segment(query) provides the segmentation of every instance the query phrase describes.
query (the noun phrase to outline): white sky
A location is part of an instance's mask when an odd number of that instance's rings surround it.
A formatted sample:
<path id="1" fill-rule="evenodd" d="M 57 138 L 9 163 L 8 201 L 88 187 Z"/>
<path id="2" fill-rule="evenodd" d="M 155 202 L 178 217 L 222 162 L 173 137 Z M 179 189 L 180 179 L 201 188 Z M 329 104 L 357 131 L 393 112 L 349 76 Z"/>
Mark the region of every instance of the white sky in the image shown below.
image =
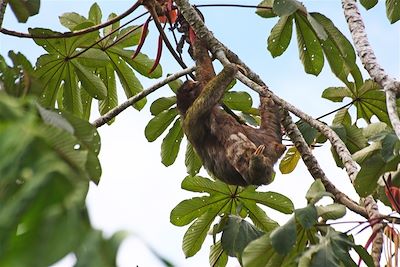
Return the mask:
<path id="1" fill-rule="evenodd" d="M 208 255 L 212 237 L 208 237 L 200 252 L 192 258 L 185 259 L 181 247 L 182 238 L 186 228 L 174 227 L 169 221 L 169 213 L 181 200 L 199 195 L 180 189 L 180 183 L 186 175 L 182 150 L 175 164 L 167 168 L 163 166 L 160 160 L 160 146 L 162 138 L 153 143 L 148 143 L 144 136 L 144 129 L 150 117 L 149 104 L 140 112 L 131 108 L 119 115 L 115 123 L 110 126 L 104 126 L 99 129 L 102 140 L 102 147 L 100 155 L 103 173 L 99 186 L 91 186 L 87 201 L 93 225 L 110 235 L 119 230 L 126 230 L 133 234 L 122 244 L 118 257 L 118 265 L 122 267 L 139 266 L 163 266 L 145 247 L 143 240 L 178 266 L 200 267 L 208 265 Z M 201 8 L 206 19 L 206 23 L 216 36 L 241 57 L 254 71 L 258 73 L 276 94 L 313 116 L 320 116 L 340 106 L 320 98 L 322 91 L 329 86 L 342 86 L 341 82 L 331 74 L 327 62 L 321 74 L 317 77 L 305 74 L 298 58 L 296 39 L 295 34 L 287 51 L 283 56 L 273 59 L 266 49 L 266 40 L 270 31 L 277 19 L 262 19 L 255 15 L 253 9 L 225 8 Z M 378 7 L 367 12 L 362 9 L 370 41 L 381 64 L 389 74 L 399 78 L 400 74 L 400 23 L 391 26 L 385 16 L 384 1 L 379 1 Z M 18 24 L 8 9 L 3 26 L 9 29 L 26 32 L 27 27 L 49 27 L 54 30 L 67 31 L 58 23 L 58 14 L 75 11 L 86 16 L 93 1 L 79 1 L 43 0 L 40 14 L 31 18 L 27 24 Z M 278 174 L 273 184 L 260 188 L 264 191 L 276 191 L 291 197 L 297 209 L 306 205 L 304 198 L 306 191 L 313 180 L 301 163 L 292 174 L 283 176 Z M 344 172 L 335 166 L 330 156 L 329 147 L 316 149 L 315 153 L 328 177 L 341 189 L 355 198 L 355 193 L 349 184 L 348 179 Z M 348 30 L 339 1 L 304 1 L 309 11 L 318 11 L 332 19 L 337 27 L 349 38 Z M 14 38 L 0 35 L 0 52 L 4 57 L 9 50 L 21 51 L 34 63 L 37 57 L 45 52 L 30 40 Z M 134 1 L 102 1 L 97 1 L 103 12 L 103 19 L 111 12 L 121 13 L 131 6 Z M 154 59 L 157 34 L 155 28 L 152 27 L 143 49 L 150 57 Z M 162 63 L 165 75 L 180 69 L 165 48 Z M 166 86 L 148 98 L 148 103 L 161 96 L 170 96 L 171 92 Z M 191 3 L 243 3 L 256 5 L 259 1 L 199 1 Z M 283 223 L 288 217 L 267 210 L 269 216 Z M 56 266 L 73 266 L 73 258 L 69 257 Z M 155 81 L 147 79 L 141 79 L 145 88 Z M 119 86 L 119 102 L 125 101 L 123 91 Z M 228 266 L 240 266 L 235 259 L 230 259 Z M 243 85 L 237 85 L 235 90 L 247 90 Z M 91 121 L 99 116 L 94 112 Z"/>

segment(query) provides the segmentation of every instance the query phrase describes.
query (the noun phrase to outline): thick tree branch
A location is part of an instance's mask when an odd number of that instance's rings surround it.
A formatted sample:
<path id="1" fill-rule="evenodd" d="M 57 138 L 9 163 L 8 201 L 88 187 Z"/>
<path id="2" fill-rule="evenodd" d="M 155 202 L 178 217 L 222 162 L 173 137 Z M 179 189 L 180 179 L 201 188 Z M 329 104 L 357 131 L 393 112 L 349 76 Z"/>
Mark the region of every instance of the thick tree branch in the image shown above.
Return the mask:
<path id="1" fill-rule="evenodd" d="M 371 223 L 372 229 L 372 233 L 376 235 L 373 241 L 372 246 L 371 255 L 373 259 L 375 267 L 379 267 L 380 265 L 380 261 L 382 252 L 383 242 L 383 223 L 381 223 L 381 216 L 382 216 L 379 212 L 377 204 L 373 198 L 371 197 L 367 197 L 364 201 L 364 205 L 368 213 L 369 219 Z"/>
<path id="2" fill-rule="evenodd" d="M 396 95 L 399 95 L 400 91 L 400 82 L 397 81 L 389 76 L 380 65 L 369 42 L 365 31 L 365 27 L 356 2 L 355 0 L 342 0 L 342 4 L 344 12 L 352 37 L 357 53 L 364 67 L 372 78 L 383 88 L 386 94 L 386 101 L 388 113 L 390 119 L 394 130 L 400 139 L 400 121 L 398 115 L 396 103 Z"/>
<path id="3" fill-rule="evenodd" d="M 360 215 L 368 219 L 368 215 L 365 209 L 352 200 L 345 194 L 336 188 L 327 177 L 314 156 L 299 130 L 296 124 L 293 122 L 291 117 L 286 110 L 282 119 L 282 124 L 285 129 L 287 134 L 293 142 L 295 146 L 300 153 L 302 158 L 310 173 L 315 180 L 320 179 L 324 185 L 327 191 L 334 195 L 336 202 L 344 205 L 351 210 Z"/>
<path id="4" fill-rule="evenodd" d="M 3 19 L 4 21 L 4 16 L 8 2 L 8 0 L 1 0 L 0 3 L 0 29 L 2 29 Z"/>
<path id="5" fill-rule="evenodd" d="M 112 109 L 108 112 L 91 123 L 97 128 L 105 124 L 111 120 L 127 108 L 138 101 L 165 85 L 175 80 L 180 77 L 192 72 L 195 70 L 195 66 L 185 69 L 184 69 L 169 76 L 165 79 L 157 83 L 146 89 L 134 96 L 133 96 L 126 101 L 116 107 Z"/>

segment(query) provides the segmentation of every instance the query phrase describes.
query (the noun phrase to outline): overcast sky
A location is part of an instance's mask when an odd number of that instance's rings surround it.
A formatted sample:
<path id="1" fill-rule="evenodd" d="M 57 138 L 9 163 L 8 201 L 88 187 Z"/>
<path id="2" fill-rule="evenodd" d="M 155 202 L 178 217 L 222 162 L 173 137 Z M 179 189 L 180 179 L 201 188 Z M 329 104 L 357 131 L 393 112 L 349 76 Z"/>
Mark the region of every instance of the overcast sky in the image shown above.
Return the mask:
<path id="1" fill-rule="evenodd" d="M 103 173 L 99 186 L 91 186 L 87 201 L 93 225 L 104 231 L 107 236 L 119 230 L 126 230 L 133 234 L 123 243 L 118 256 L 118 264 L 122 267 L 138 266 L 143 267 L 153 267 L 162 266 L 160 262 L 154 258 L 145 246 L 144 241 L 178 266 L 200 267 L 208 265 L 208 253 L 212 238 L 208 237 L 200 252 L 192 258 L 185 259 L 181 247 L 182 238 L 186 228 L 173 226 L 169 221 L 169 213 L 181 200 L 199 195 L 181 190 L 179 185 L 186 174 L 182 152 L 173 166 L 165 168 L 160 161 L 160 140 L 149 144 L 144 136 L 144 129 L 150 117 L 149 104 L 141 112 L 131 109 L 124 111 L 111 126 L 104 126 L 99 129 L 102 140 L 102 149 L 100 155 Z M 320 116 L 340 106 L 320 98 L 322 91 L 329 86 L 342 86 L 341 82 L 332 75 L 327 63 L 319 77 L 305 74 L 298 58 L 296 36 L 293 37 L 287 52 L 280 57 L 273 60 L 266 48 L 266 41 L 270 31 L 277 19 L 263 19 L 254 14 L 252 9 L 226 8 L 201 8 L 207 24 L 217 37 L 240 56 L 254 71 L 258 73 L 276 94 L 313 116 Z M 390 26 L 385 14 L 384 1 L 379 1 L 378 7 L 367 12 L 362 9 L 369 38 L 380 63 L 391 76 L 400 77 L 400 59 L 399 50 L 400 44 L 399 23 Z M 19 24 L 8 9 L 3 26 L 8 29 L 26 32 L 28 27 L 47 27 L 55 30 L 66 31 L 58 22 L 58 15 L 67 12 L 77 12 L 86 16 L 93 1 L 81 1 L 42 0 L 40 14 L 29 19 L 28 24 Z M 273 184 L 259 188 L 264 191 L 276 191 L 291 197 L 297 209 L 307 204 L 304 198 L 306 191 L 313 180 L 301 163 L 292 174 L 283 176 L 279 172 Z M 328 147 L 314 150 L 324 170 L 339 188 L 355 198 L 355 192 L 349 185 L 347 175 L 333 164 Z M 349 32 L 341 8 L 340 1 L 303 1 L 309 11 L 318 11 L 332 19 L 337 27 L 349 38 Z M 0 53 L 5 56 L 9 50 L 21 51 L 34 63 L 36 58 L 45 52 L 30 40 L 14 38 L 0 35 Z M 97 1 L 103 12 L 103 19 L 111 12 L 121 13 L 131 6 L 134 1 L 109 1 Z M 155 48 L 158 35 L 153 26 L 142 50 L 153 59 L 156 53 Z M 165 49 L 161 62 L 164 70 L 164 76 L 180 69 Z M 161 96 L 171 96 L 171 91 L 165 86 L 147 99 L 149 103 Z M 244 3 L 257 5 L 258 1 L 199 1 L 191 3 Z M 288 217 L 266 210 L 273 219 L 284 222 Z M 72 266 L 74 259 L 69 257 L 56 266 Z M 155 80 L 142 79 L 144 87 L 150 86 Z M 119 102 L 125 101 L 123 91 L 119 86 Z M 231 259 L 228 266 L 238 266 L 236 259 Z M 235 89 L 248 91 L 243 85 L 237 85 Z M 94 112 L 91 121 L 98 117 L 98 113 Z"/>

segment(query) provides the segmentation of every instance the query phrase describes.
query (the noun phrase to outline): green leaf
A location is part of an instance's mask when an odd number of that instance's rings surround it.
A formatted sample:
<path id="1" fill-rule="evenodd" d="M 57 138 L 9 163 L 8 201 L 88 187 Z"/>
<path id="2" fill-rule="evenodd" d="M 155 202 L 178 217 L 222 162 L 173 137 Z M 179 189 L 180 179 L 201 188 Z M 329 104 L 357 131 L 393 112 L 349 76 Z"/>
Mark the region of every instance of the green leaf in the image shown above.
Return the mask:
<path id="1" fill-rule="evenodd" d="M 272 28 L 270 36 L 268 38 L 268 49 L 274 58 L 283 54 L 286 50 L 290 43 L 292 35 L 293 21 L 293 16 L 282 16 L 274 27 Z"/>
<path id="2" fill-rule="evenodd" d="M 264 210 L 257 206 L 255 202 L 256 201 L 252 201 L 240 199 L 240 203 L 246 208 L 249 216 L 255 225 L 257 227 L 262 230 L 266 232 L 268 232 L 274 229 L 279 226 L 277 222 L 268 217 Z"/>
<path id="3" fill-rule="evenodd" d="M 151 119 L 147 125 L 145 129 L 145 135 L 148 141 L 151 142 L 155 141 L 166 129 L 172 122 L 174 119 L 178 114 L 176 108 L 174 108 L 167 110 L 163 111 L 156 116 Z"/>
<path id="4" fill-rule="evenodd" d="M 64 13 L 60 16 L 59 17 L 60 22 L 63 26 L 67 28 L 71 31 L 73 31 L 76 27 L 77 26 L 87 21 L 87 19 L 79 14 L 74 12 L 66 12 L 68 13 Z"/>
<path id="5" fill-rule="evenodd" d="M 295 16 L 296 30 L 297 34 L 298 46 L 301 62 L 302 61 L 306 73 L 312 74 L 317 76 L 321 71 L 324 64 L 324 59 L 322 49 L 317 36 L 315 34 L 308 21 L 303 16 L 296 13 Z M 281 2 L 287 2 L 285 1 L 278 1 Z"/>
<path id="6" fill-rule="evenodd" d="M 90 20 L 97 25 L 101 23 L 102 16 L 102 12 L 98 4 L 96 3 L 94 3 L 90 8 L 89 13 L 89 17 L 88 15 L 89 20 Z"/>
<path id="7" fill-rule="evenodd" d="M 169 166 L 173 164 L 175 161 L 177 157 L 179 150 L 180 145 L 183 137 L 183 130 L 181 126 L 180 119 L 178 118 L 163 140 L 162 142 L 161 149 L 161 154 L 162 162 L 165 166 Z"/>
<path id="8" fill-rule="evenodd" d="M 215 267 L 225 267 L 228 261 L 228 256 L 224 250 L 223 249 L 221 243 L 221 241 L 218 241 L 218 242 L 212 245 L 211 244 L 210 251 L 209 260 L 210 266 Z"/>
<path id="9" fill-rule="evenodd" d="M 274 13 L 281 17 L 286 15 L 287 16 L 292 14 L 296 12 L 297 10 L 307 13 L 307 12 L 304 6 L 299 1 L 295 0 L 288 0 L 284 1 L 274 1 L 273 5 L 273 9 Z"/>
<path id="10" fill-rule="evenodd" d="M 120 25 L 120 21 L 117 21 L 112 24 L 107 26 L 103 28 L 103 35 L 108 37 L 102 41 L 102 45 L 108 46 L 112 44 L 114 39 L 118 34 L 118 32 L 117 27 L 118 29 Z M 107 21 L 109 21 L 117 17 L 117 14 L 113 13 L 110 13 L 107 19 Z"/>
<path id="11" fill-rule="evenodd" d="M 271 244 L 274 249 L 280 254 L 284 255 L 290 252 L 290 251 L 294 246 L 296 242 L 297 235 L 296 228 L 296 224 L 294 218 L 292 217 L 288 222 L 272 231 L 270 236 L 271 240 Z"/>
<path id="12" fill-rule="evenodd" d="M 294 210 L 294 206 L 291 200 L 285 196 L 279 193 L 273 192 L 259 192 L 244 190 L 246 191 L 241 192 L 239 196 L 241 198 L 253 200 L 259 203 L 286 214 L 291 214 Z"/>
<path id="13" fill-rule="evenodd" d="M 176 103 L 176 96 L 171 96 L 173 97 L 163 97 L 159 98 L 152 103 L 150 107 L 150 111 L 153 116 L 155 116 L 159 114 L 161 112 L 168 109 L 173 105 Z"/>
<path id="14" fill-rule="evenodd" d="M 224 205 L 229 200 L 226 196 L 220 195 L 211 197 L 207 196 L 203 197 L 197 197 L 181 201 L 170 213 L 170 222 L 177 226 L 183 226 L 188 224 L 209 210 L 218 206 Z"/>
<path id="15" fill-rule="evenodd" d="M 371 80 L 367 80 L 363 85 L 357 92 L 357 95 L 353 97 L 358 100 L 354 103 L 357 109 L 357 118 L 361 118 L 365 119 L 370 124 L 370 120 L 373 115 L 377 116 L 380 121 L 390 125 L 390 121 L 387 113 L 385 93 L 380 89 L 379 85 Z"/>
<path id="16" fill-rule="evenodd" d="M 231 193 L 230 187 L 226 184 L 217 180 L 218 181 L 213 181 L 209 179 L 201 177 L 202 176 L 187 176 L 182 182 L 181 188 L 186 190 L 194 192 L 202 192 L 200 193 L 206 192 L 212 194 L 222 194 L 230 196 L 232 192 Z"/>
<path id="17" fill-rule="evenodd" d="M 110 66 L 110 62 L 109 58 L 105 52 L 99 49 L 91 48 L 90 48 L 82 54 L 77 58 L 79 62 L 83 65 L 87 67 L 91 67 L 92 68 L 97 69 Z"/>
<path id="18" fill-rule="evenodd" d="M 108 55 L 112 63 L 113 67 L 117 74 L 123 88 L 128 99 L 129 98 L 141 92 L 143 88 L 140 82 L 135 75 L 131 68 L 117 55 L 107 52 Z M 146 103 L 146 99 L 144 98 L 134 104 L 133 105 L 135 109 L 141 110 Z"/>
<path id="19" fill-rule="evenodd" d="M 82 87 L 86 90 L 89 95 L 96 99 L 103 100 L 106 98 L 107 94 L 107 89 L 102 80 L 96 75 L 80 64 L 75 60 L 72 60 L 71 62 L 80 81 L 82 83 Z"/>
<path id="20" fill-rule="evenodd" d="M 258 4 L 256 11 L 256 14 L 264 18 L 267 18 L 276 17 L 276 14 L 272 11 L 274 0 L 262 0 L 262 2 Z"/>
<path id="21" fill-rule="evenodd" d="M 73 66 L 71 62 L 67 62 L 65 65 L 64 79 L 63 94 L 63 108 L 66 110 L 79 117 L 82 117 L 83 113 L 83 108 L 82 104 L 81 95 L 77 89 L 78 87 L 78 82 L 76 74 Z"/>
<path id="22" fill-rule="evenodd" d="M 175 80 L 168 83 L 168 85 L 173 92 L 176 93 L 178 89 L 182 86 L 183 82 L 179 79 L 175 79 Z M 169 74 L 168 74 L 167 77 L 171 75 Z"/>
<path id="23" fill-rule="evenodd" d="M 226 92 L 223 98 L 223 103 L 233 110 L 245 111 L 249 110 L 252 106 L 252 100 L 251 96 L 247 93 L 246 92 L 242 92 L 228 91 L 230 92 Z"/>
<path id="24" fill-rule="evenodd" d="M 306 122 L 302 120 L 299 121 L 295 123 L 298 127 L 298 128 L 303 136 L 308 145 L 309 145 L 313 144 L 318 132 L 318 131 Z"/>
<path id="25" fill-rule="evenodd" d="M 336 220 L 341 218 L 345 216 L 346 212 L 346 207 L 343 205 L 337 203 L 333 203 L 326 206 L 317 206 L 318 216 L 323 218 L 325 220 Z"/>
<path id="26" fill-rule="evenodd" d="M 40 7 L 40 0 L 32 0 L 28 1 L 22 0 L 10 0 L 8 1 L 10 5 L 10 6 L 13 11 L 14 14 L 20 23 L 25 23 L 31 15 L 32 16 L 38 14 Z"/>
<path id="27" fill-rule="evenodd" d="M 364 7 L 365 8 L 368 10 L 374 7 L 378 2 L 378 0 L 360 0 L 360 2 Z"/>
<path id="28" fill-rule="evenodd" d="M 328 36 L 328 35 L 323 26 L 309 13 L 307 15 L 307 19 L 310 24 L 314 30 L 318 37 L 320 41 L 324 41 L 327 40 Z"/>
<path id="29" fill-rule="evenodd" d="M 325 193 L 326 191 L 325 187 L 320 179 L 318 179 L 314 181 L 308 190 L 306 194 L 307 203 L 315 203 L 318 201 L 319 201 L 321 194 Z"/>
<path id="30" fill-rule="evenodd" d="M 113 69 L 109 64 L 108 66 L 107 66 L 103 68 L 99 68 L 98 70 L 101 80 L 102 78 L 103 83 L 106 87 L 107 93 L 107 95 L 105 99 L 99 101 L 99 111 L 102 116 L 118 105 L 118 100 L 116 84 L 115 73 Z M 110 124 L 114 121 L 114 117 L 111 121 L 110 121 L 106 123 Z"/>
<path id="31" fill-rule="evenodd" d="M 363 79 L 360 71 L 356 63 L 356 55 L 353 47 L 349 40 L 336 28 L 332 21 L 325 16 L 319 13 L 310 13 L 310 16 L 317 21 L 327 35 L 327 38 L 321 38 L 323 46 L 324 53 L 333 72 L 336 76 L 340 79 L 350 88 L 352 88 L 350 83 L 347 78 L 349 73 L 351 73 L 358 88 L 363 84 Z"/>
<path id="32" fill-rule="evenodd" d="M 46 109 L 37 104 L 37 108 L 42 119 L 44 123 L 64 130 L 72 134 L 74 134 L 74 129 L 70 123 L 63 117 L 59 114 L 54 111 Z"/>
<path id="33" fill-rule="evenodd" d="M 264 234 L 252 225 L 240 217 L 231 215 L 228 218 L 227 224 L 226 222 L 221 238 L 222 248 L 226 251 L 229 256 L 236 257 L 240 257 L 245 247 L 252 241 L 258 238 Z"/>
<path id="34" fill-rule="evenodd" d="M 295 168 L 296 167 L 301 156 L 296 147 L 293 147 L 289 148 L 280 162 L 279 167 L 280 170 L 282 174 L 288 174 L 292 172 Z"/>
<path id="35" fill-rule="evenodd" d="M 337 232 L 331 228 L 328 228 L 328 232 L 325 236 L 321 236 L 319 243 L 313 245 L 300 257 L 298 267 L 314 266 L 338 266 L 336 267 L 343 266 L 356 267 L 357 265 L 351 258 L 349 254 L 349 250 L 354 245 L 345 234 Z"/>
<path id="36" fill-rule="evenodd" d="M 363 135 L 362 129 L 359 128 L 355 125 L 349 125 L 351 126 L 343 125 L 333 125 L 331 128 L 335 131 L 346 145 L 348 149 L 352 154 L 362 149 L 368 145 L 367 140 Z"/>
<path id="37" fill-rule="evenodd" d="M 304 208 L 298 209 L 295 210 L 295 215 L 296 221 L 300 223 L 301 226 L 305 229 L 309 229 L 315 225 L 317 223 L 318 215 L 316 207 L 312 204 L 308 204 L 308 206 Z"/>
<path id="38" fill-rule="evenodd" d="M 322 96 L 324 98 L 330 100 L 334 102 L 343 102 L 344 97 L 352 97 L 352 94 L 350 90 L 346 87 L 329 87 L 323 91 Z"/>
<path id="39" fill-rule="evenodd" d="M 194 149 L 192 145 L 188 142 L 185 155 L 185 164 L 187 171 L 188 174 L 192 176 L 195 176 L 199 171 L 202 165 L 202 161 L 201 160 Z"/>
<path id="40" fill-rule="evenodd" d="M 341 125 L 350 126 L 352 123 L 351 117 L 348 111 L 348 108 L 343 108 L 336 113 L 332 123 L 332 125 Z"/>
<path id="41" fill-rule="evenodd" d="M 374 267 L 375 265 L 372 257 L 365 248 L 361 245 L 354 245 L 353 248 L 359 256 L 368 267 Z"/>
<path id="42" fill-rule="evenodd" d="M 361 168 L 357 175 L 354 184 L 355 184 L 355 188 L 358 194 L 362 197 L 366 196 L 373 193 L 377 186 L 377 182 L 380 176 L 384 173 L 390 171 L 396 170 L 398 162 L 398 160 L 394 160 L 388 163 L 384 161 L 383 157 L 377 153 L 371 157 L 361 164 Z"/>
<path id="43" fill-rule="evenodd" d="M 136 45 L 139 43 L 141 34 L 141 27 L 139 26 L 129 26 L 122 29 L 121 30 L 117 37 L 117 46 L 122 48 L 131 47 Z"/>
<path id="44" fill-rule="evenodd" d="M 386 13 L 389 20 L 392 24 L 400 20 L 400 1 L 398 0 L 386 0 Z"/>
<path id="45" fill-rule="evenodd" d="M 372 123 L 363 128 L 363 135 L 368 139 L 382 132 L 387 130 L 388 128 L 387 124 L 382 122 L 375 122 L 377 123 Z"/>
<path id="46" fill-rule="evenodd" d="M 200 249 L 204 241 L 208 231 L 211 225 L 215 218 L 218 214 L 221 207 L 212 209 L 205 213 L 196 220 L 188 229 L 185 233 L 183 239 L 183 243 L 182 245 L 183 251 L 186 257 L 190 257 L 196 254 Z"/>
<path id="47" fill-rule="evenodd" d="M 243 266 L 248 267 L 253 267 L 280 266 L 284 260 L 284 256 L 277 253 L 272 246 L 270 237 L 268 233 L 256 240 L 251 242 L 245 249 L 243 253 L 242 258 Z"/>
<path id="48" fill-rule="evenodd" d="M 134 69 L 142 75 L 151 78 L 158 78 L 162 76 L 162 69 L 160 64 L 158 65 L 154 71 L 150 74 L 149 73 L 154 63 L 154 60 L 150 59 L 147 55 L 140 53 L 132 60 L 131 56 L 134 54 L 134 51 L 132 50 L 121 49 L 120 47 L 111 47 L 111 48 L 107 50 L 111 52 L 114 54 L 118 55 L 128 64 Z"/>
<path id="49" fill-rule="evenodd" d="M 372 142 L 370 145 L 356 152 L 352 155 L 353 160 L 360 164 L 364 162 L 367 159 L 375 154 L 382 149 L 382 146 L 380 142 Z"/>

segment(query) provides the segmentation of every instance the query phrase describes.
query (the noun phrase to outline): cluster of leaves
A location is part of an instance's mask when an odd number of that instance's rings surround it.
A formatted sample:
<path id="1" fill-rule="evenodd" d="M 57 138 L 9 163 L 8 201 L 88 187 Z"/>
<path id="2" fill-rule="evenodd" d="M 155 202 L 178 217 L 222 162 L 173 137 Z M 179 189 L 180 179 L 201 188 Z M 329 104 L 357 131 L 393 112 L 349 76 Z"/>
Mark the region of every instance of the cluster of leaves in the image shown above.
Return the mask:
<path id="1" fill-rule="evenodd" d="M 304 66 L 305 72 L 310 74 L 317 75 L 320 73 L 324 65 L 324 55 L 328 62 L 333 73 L 349 87 L 351 87 L 351 82 L 347 79 L 350 73 L 358 87 L 362 84 L 362 78 L 361 73 L 356 63 L 356 56 L 353 48 L 351 44 L 347 39 L 334 25 L 332 21 L 325 16 L 319 13 L 308 13 L 306 9 L 302 4 L 295 0 L 283 1 L 276 1 L 264 0 L 258 5 L 261 7 L 271 7 L 271 9 L 266 9 L 260 8 L 255 12 L 262 17 L 267 18 L 278 16 L 280 17 L 276 25 L 274 26 L 268 39 L 268 49 L 274 58 L 283 54 L 289 46 L 292 36 L 293 22 L 296 27 L 298 50 L 299 48 L 300 59 Z"/>
<path id="2" fill-rule="evenodd" d="M 318 201 L 325 196 L 332 197 L 325 189 L 321 181 L 317 180 L 312 185 L 306 195 L 308 205 L 304 208 L 296 209 L 292 218 L 288 220 L 285 224 L 264 235 L 260 238 L 253 241 L 244 249 L 242 260 L 244 266 L 260 267 L 269 266 L 358 266 L 348 253 L 352 248 L 368 266 L 374 266 L 372 258 L 361 245 L 355 245 L 351 237 L 336 231 L 330 226 L 319 223 L 318 219 L 323 222 L 330 220 L 336 220 L 344 216 L 346 212 L 345 207 L 339 204 L 317 205 Z"/>
<path id="3" fill-rule="evenodd" d="M 267 215 L 264 210 L 259 207 L 258 204 L 264 205 L 268 207 L 283 213 L 288 214 L 293 213 L 293 204 L 287 197 L 275 192 L 258 192 L 254 186 L 242 187 L 228 185 L 219 181 L 215 181 L 199 176 L 187 176 L 182 183 L 182 188 L 186 190 L 194 192 L 207 193 L 207 196 L 196 197 L 182 201 L 172 210 L 170 218 L 172 224 L 179 226 L 184 226 L 190 224 L 183 238 L 183 250 L 187 258 L 188 257 L 195 255 L 200 249 L 209 231 L 214 235 L 214 244 L 211 249 L 210 254 L 210 266 L 225 266 L 227 261 L 227 255 L 237 257 L 240 261 L 242 252 L 249 242 L 261 236 L 263 232 L 268 232 L 276 228 L 279 225 Z M 217 243 L 215 239 L 218 233 L 222 233 L 221 238 Z M 244 220 L 248 216 L 255 226 Z M 221 215 L 220 221 L 213 225 L 214 221 Z"/>
<path id="4" fill-rule="evenodd" d="M 120 233 L 108 239 L 104 239 L 101 232 L 92 228 L 85 207 L 85 201 L 90 180 L 98 183 L 101 171 L 97 156 L 100 148 L 100 140 L 96 129 L 87 122 L 65 112 L 56 112 L 45 109 L 30 97 L 19 99 L 7 96 L 4 91 L 0 93 L 0 153 L 3 157 L 0 163 L 1 182 L 0 232 L 1 245 L 0 252 L 0 266 L 49 266 L 73 251 L 77 259 L 76 266 L 108 266 L 115 265 L 116 254 L 121 238 Z"/>
<path id="5" fill-rule="evenodd" d="M 143 88 L 133 69 L 142 75 L 152 78 L 158 78 L 163 74 L 160 65 L 150 74 L 148 74 L 153 62 L 146 55 L 139 53 L 135 59 L 130 59 L 134 51 L 126 48 L 138 45 L 140 34 L 140 27 L 130 26 L 120 29 L 119 21 L 104 28 L 101 36 L 98 30 L 92 32 L 67 38 L 34 38 L 35 43 L 45 49 L 47 53 L 39 57 L 36 66 L 36 75 L 43 82 L 44 90 L 41 96 L 41 105 L 52 108 L 56 106 L 84 119 L 89 119 L 93 99 L 99 100 L 99 113 L 104 114 L 119 104 L 116 87 L 116 76 L 117 76 L 128 98 L 142 91 Z M 102 14 L 98 5 L 93 3 L 87 18 L 76 13 L 66 13 L 60 16 L 60 23 L 71 31 L 78 31 L 101 23 Z M 36 35 L 53 37 L 61 34 L 47 29 L 35 28 L 30 30 L 31 35 Z M 146 98 L 132 105 L 137 109 L 142 109 L 146 102 Z M 108 21 L 117 16 L 113 13 L 108 16 Z"/>
<path id="6" fill-rule="evenodd" d="M 297 1 L 293 0 L 287 1 L 275 1 L 265 0 L 260 3 L 259 7 L 271 7 L 271 9 L 258 8 L 257 14 L 266 18 L 280 16 L 279 20 L 272 30 L 268 40 L 268 49 L 274 57 L 279 56 L 285 52 L 291 40 L 293 23 L 296 25 L 297 36 L 300 58 L 307 73 L 318 75 L 324 64 L 324 55 L 328 62 L 332 71 L 346 86 L 340 87 L 331 87 L 324 90 L 322 97 L 335 102 L 342 102 L 346 98 L 352 99 L 346 106 L 336 113 L 331 127 L 339 136 L 346 145 L 353 157 L 362 167 L 356 179 L 355 186 L 360 196 L 365 196 L 375 192 L 378 198 L 388 204 L 388 200 L 382 186 L 378 186 L 377 182 L 379 177 L 386 172 L 395 170 L 400 162 L 399 151 L 400 144 L 392 129 L 388 126 L 390 122 L 387 112 L 385 94 L 376 83 L 370 80 L 364 80 L 359 69 L 356 64 L 356 57 L 352 45 L 327 17 L 318 13 L 308 13 L 305 7 Z M 291 173 L 296 166 L 300 158 L 299 152 L 293 147 L 288 150 L 280 164 L 281 173 Z M 303 121 L 296 123 L 309 145 L 326 142 L 326 138 L 322 137 L 318 132 Z M 398 20 L 400 15 L 399 10 L 394 8 L 397 1 L 386 1 L 388 17 L 392 23 Z M 356 119 L 353 124 L 349 111 L 351 106 L 356 107 Z M 359 128 L 355 123 L 360 119 L 364 119 L 369 125 L 364 128 Z M 361 1 L 366 8 L 372 8 L 378 1 Z M 333 155 L 339 168 L 343 166 L 336 152 L 332 150 Z M 377 119 L 379 123 L 370 124 L 373 117 Z M 352 81 L 348 80 L 351 74 Z"/>

